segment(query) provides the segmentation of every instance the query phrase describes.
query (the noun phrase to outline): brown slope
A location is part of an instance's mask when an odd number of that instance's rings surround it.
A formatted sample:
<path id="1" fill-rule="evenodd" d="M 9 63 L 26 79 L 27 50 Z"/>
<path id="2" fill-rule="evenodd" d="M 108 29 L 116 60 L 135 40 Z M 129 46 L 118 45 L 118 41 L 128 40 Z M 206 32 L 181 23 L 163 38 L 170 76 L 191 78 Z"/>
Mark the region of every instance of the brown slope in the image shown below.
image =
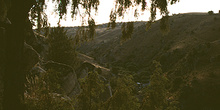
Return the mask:
<path id="1" fill-rule="evenodd" d="M 149 67 L 152 61 L 155 60 L 159 61 L 162 65 L 163 71 L 168 73 L 168 77 L 172 84 L 172 92 L 181 93 L 179 101 L 183 110 L 191 110 L 210 109 L 216 110 L 220 109 L 220 94 L 219 96 L 220 90 L 220 15 L 195 14 L 191 13 L 192 14 L 185 14 L 177 15 L 170 17 L 170 32 L 165 35 L 162 34 L 159 27 L 159 21 L 154 23 L 149 31 L 145 31 L 145 23 L 137 22 L 135 27 L 132 39 L 120 45 L 119 39 L 121 32 L 119 27 L 113 30 L 104 31 L 93 41 L 80 47 L 79 50 L 95 58 L 100 64 L 108 66 L 107 64 L 120 64 L 120 66 L 125 66 L 130 63 L 134 63 L 138 68 L 138 70 L 144 70 Z M 143 25 L 137 26 L 138 23 Z M 105 40 L 106 38 L 111 40 Z M 104 41 L 100 42 L 100 39 Z"/>
<path id="2" fill-rule="evenodd" d="M 119 42 L 119 37 L 121 36 L 121 32 L 119 27 L 115 29 L 111 30 L 106 30 L 99 34 L 95 39 L 95 40 L 87 44 L 81 46 L 79 50 L 95 58 L 100 64 L 110 63 L 114 61 L 118 61 L 126 63 L 127 62 L 133 62 L 137 64 L 137 65 L 141 65 L 145 66 L 154 59 L 160 60 L 158 59 L 165 54 L 172 54 L 175 50 L 177 51 L 181 50 L 182 57 L 184 56 L 194 48 L 200 48 L 199 45 L 220 45 L 215 43 L 219 42 L 220 35 L 220 15 L 215 15 L 193 14 L 181 14 L 183 15 L 178 15 L 170 17 L 170 31 L 167 35 L 163 35 L 160 30 L 159 25 L 159 21 L 153 24 L 151 29 L 149 31 L 145 31 L 145 22 L 139 22 L 135 23 L 135 27 L 132 39 L 127 41 L 121 46 Z M 219 51 L 214 51 L 209 53 L 209 57 L 213 57 L 219 54 Z M 171 61 L 171 64 L 178 61 Z M 210 50 L 214 49 L 215 48 L 211 48 Z"/>

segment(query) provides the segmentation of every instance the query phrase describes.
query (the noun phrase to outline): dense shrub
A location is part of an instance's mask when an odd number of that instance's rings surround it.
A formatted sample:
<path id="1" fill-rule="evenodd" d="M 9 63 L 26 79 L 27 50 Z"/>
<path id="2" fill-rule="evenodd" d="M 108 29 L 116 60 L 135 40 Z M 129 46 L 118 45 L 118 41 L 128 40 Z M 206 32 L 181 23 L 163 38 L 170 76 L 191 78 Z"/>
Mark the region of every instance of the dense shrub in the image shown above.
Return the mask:
<path id="1" fill-rule="evenodd" d="M 28 77 L 27 80 L 26 87 L 26 91 L 24 95 L 24 102 L 27 108 L 27 110 L 74 110 L 72 100 L 68 97 L 62 94 L 58 94 L 57 91 L 61 91 L 59 77 L 59 72 L 57 72 L 53 70 L 48 70 L 47 72 L 43 73 L 38 76 L 32 77 Z"/>
<path id="2" fill-rule="evenodd" d="M 113 94 L 113 96 L 108 99 L 104 104 L 104 110 L 137 110 L 139 107 L 139 105 L 137 97 L 136 97 L 134 92 L 136 83 L 133 80 L 133 79 L 132 75 L 124 74 L 120 74 L 119 76 L 115 77 L 112 78 L 111 83 L 112 90 Z"/>
<path id="3" fill-rule="evenodd" d="M 76 104 L 76 108 L 79 110 L 98 110 L 100 109 L 102 104 L 102 100 L 100 96 L 104 91 L 104 88 L 105 86 L 103 81 L 99 79 L 99 76 L 97 72 L 89 72 L 88 76 L 80 80 L 81 84 L 81 89 L 82 89 L 81 93 L 77 96 Z"/>
<path id="4" fill-rule="evenodd" d="M 76 67 L 77 63 L 77 60 L 75 48 L 73 44 L 73 41 L 67 36 L 66 31 L 63 27 L 57 27 L 52 29 L 48 37 L 49 48 L 48 53 L 48 57 L 47 55 L 48 60 L 52 60 L 53 61 L 65 64 L 70 65 L 73 67 Z"/>
<path id="5" fill-rule="evenodd" d="M 208 12 L 209 15 L 213 15 L 215 13 L 212 11 L 208 11 Z"/>
<path id="6" fill-rule="evenodd" d="M 176 108 L 177 101 L 173 100 L 175 99 L 171 100 L 169 98 L 174 96 L 170 96 L 168 88 L 167 89 L 168 84 L 168 80 L 166 76 L 167 75 L 163 73 L 161 68 L 161 64 L 159 62 L 155 61 L 154 60 L 155 69 L 152 76 L 151 75 L 150 81 L 150 85 L 145 89 L 145 93 L 144 98 L 141 105 L 140 109 L 143 110 L 178 110 L 177 106 Z"/>

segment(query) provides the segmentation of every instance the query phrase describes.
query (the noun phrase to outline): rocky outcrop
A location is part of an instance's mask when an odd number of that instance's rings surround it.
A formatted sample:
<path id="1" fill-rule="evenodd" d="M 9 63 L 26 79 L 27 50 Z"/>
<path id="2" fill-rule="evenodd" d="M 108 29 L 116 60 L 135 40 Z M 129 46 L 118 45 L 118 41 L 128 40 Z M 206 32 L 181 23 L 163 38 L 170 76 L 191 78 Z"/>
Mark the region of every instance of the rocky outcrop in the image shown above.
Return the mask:
<path id="1" fill-rule="evenodd" d="M 68 74 L 62 78 L 64 82 L 62 87 L 67 95 L 71 97 L 73 97 L 80 92 L 80 85 L 79 84 L 75 73 L 70 73 Z"/>
<path id="2" fill-rule="evenodd" d="M 99 65 L 95 60 L 95 59 L 84 54 L 80 53 L 77 54 L 77 55 L 80 60 L 84 62 L 83 63 L 82 66 L 77 70 L 83 70 L 83 69 L 87 71 L 89 70 L 86 70 L 86 68 L 94 70 L 94 69 L 98 71 L 98 73 L 102 75 L 103 76 L 108 79 L 108 77 L 109 79 L 112 75 L 110 71 L 110 69 L 104 67 Z M 78 78 L 80 77 L 78 76 L 79 74 L 77 74 Z M 81 74 L 83 75 L 84 74 L 80 73 Z M 78 71 L 77 73 L 79 73 Z"/>
<path id="3" fill-rule="evenodd" d="M 38 76 L 42 73 L 45 73 L 46 71 L 46 70 L 42 68 L 42 66 L 38 63 L 30 70 L 30 74 L 33 76 Z"/>
<path id="4" fill-rule="evenodd" d="M 48 49 L 48 45 L 46 41 L 47 40 L 43 35 L 37 34 L 39 33 L 32 31 L 34 30 L 28 30 L 27 33 L 29 37 L 25 38 L 26 43 L 31 46 L 32 46 L 33 49 L 39 53 L 42 58 L 42 59 L 47 60 L 45 59 Z"/>
<path id="5" fill-rule="evenodd" d="M 31 30 L 27 33 L 31 36 L 27 38 L 26 39 L 24 51 L 24 65 L 26 73 L 33 77 L 38 76 L 40 76 L 41 73 L 45 73 L 47 70 L 51 69 L 56 71 L 62 73 L 61 80 L 62 80 L 62 84 L 61 86 L 64 93 L 69 96 L 72 97 L 80 92 L 80 87 L 76 74 L 74 70 L 71 66 L 64 64 L 52 61 L 47 61 L 46 57 L 48 46 L 46 42 L 46 38 L 43 36 Z"/>
<path id="6" fill-rule="evenodd" d="M 99 76 L 99 79 L 103 81 L 105 85 L 107 85 L 104 89 L 104 91 L 100 96 L 103 101 L 105 101 L 110 97 L 112 96 L 112 92 L 110 84 L 110 80 L 109 82 L 108 78 L 106 78 L 103 76 L 104 74 L 103 68 L 98 68 L 101 66 L 97 66 L 92 64 L 88 62 L 84 62 L 81 66 L 77 71 L 78 80 L 79 79 L 80 79 L 84 78 L 88 76 L 89 72 L 98 72 Z"/>
<path id="7" fill-rule="evenodd" d="M 52 69 L 58 72 L 61 72 L 62 74 L 61 78 L 63 83 L 62 84 L 61 86 L 65 94 L 71 97 L 72 97 L 80 92 L 80 86 L 78 82 L 77 76 L 74 70 L 71 66 L 64 64 L 51 61 L 49 61 L 45 63 L 44 62 L 43 67 L 47 69 L 46 70 Z"/>
<path id="8" fill-rule="evenodd" d="M 79 68 L 77 71 L 77 76 L 79 79 L 84 78 L 89 75 L 87 74 L 92 71 L 94 71 L 95 67 L 95 66 L 90 63 L 86 62 L 84 62 Z"/>
<path id="9" fill-rule="evenodd" d="M 23 62 L 26 74 L 27 73 L 35 66 L 33 65 L 35 65 L 42 60 L 41 59 L 41 58 L 38 52 L 30 45 L 25 42 L 24 45 L 24 53 Z"/>

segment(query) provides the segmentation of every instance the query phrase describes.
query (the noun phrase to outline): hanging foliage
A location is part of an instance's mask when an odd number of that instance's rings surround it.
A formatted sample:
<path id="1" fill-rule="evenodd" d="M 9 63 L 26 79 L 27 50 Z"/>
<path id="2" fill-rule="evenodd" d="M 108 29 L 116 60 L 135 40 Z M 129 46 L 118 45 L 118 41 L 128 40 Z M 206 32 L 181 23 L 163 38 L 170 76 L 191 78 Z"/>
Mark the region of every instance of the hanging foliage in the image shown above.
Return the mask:
<path id="1" fill-rule="evenodd" d="M 123 23 L 121 27 L 122 33 L 121 40 L 120 38 L 121 43 L 122 43 L 127 40 L 131 38 L 133 31 L 134 27 L 134 23 L 133 22 L 129 22 L 127 23 Z"/>

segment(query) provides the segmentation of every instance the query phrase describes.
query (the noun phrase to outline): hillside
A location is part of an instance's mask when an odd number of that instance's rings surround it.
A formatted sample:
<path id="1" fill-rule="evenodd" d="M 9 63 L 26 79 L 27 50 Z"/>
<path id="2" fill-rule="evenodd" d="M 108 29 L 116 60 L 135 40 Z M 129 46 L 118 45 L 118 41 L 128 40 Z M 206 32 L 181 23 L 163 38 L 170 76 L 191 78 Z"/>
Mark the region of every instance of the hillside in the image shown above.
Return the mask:
<path id="1" fill-rule="evenodd" d="M 94 86 L 95 89 L 102 92 L 98 98 L 106 102 L 111 102 L 119 101 L 118 104 L 127 102 L 136 103 L 141 108 L 146 109 L 138 104 L 148 104 L 144 100 L 152 100 L 153 104 L 150 103 L 150 106 L 155 106 L 155 103 L 163 101 L 164 105 L 160 104 L 157 106 L 162 106 L 166 109 L 172 109 L 168 107 L 176 107 L 182 110 L 220 110 L 220 51 L 220 14 L 209 15 L 204 13 L 189 13 L 187 14 L 180 14 L 169 17 L 169 32 L 162 32 L 160 29 L 160 20 L 153 23 L 151 28 L 147 31 L 145 30 L 146 26 L 146 22 L 134 22 L 134 30 L 131 39 L 121 43 L 120 38 L 122 35 L 121 27 L 123 23 L 117 23 L 116 28 L 112 29 L 108 28 L 108 24 L 98 25 L 96 31 L 96 35 L 92 41 L 86 42 L 78 45 L 75 60 L 68 59 L 65 61 L 71 61 L 76 64 L 73 66 L 48 59 L 48 55 L 50 43 L 48 37 L 44 37 L 42 33 L 30 32 L 30 36 L 26 38 L 24 45 L 24 67 L 27 74 L 27 80 L 34 80 L 45 84 L 44 79 L 38 79 L 50 74 L 54 74 L 48 77 L 58 78 L 55 82 L 60 81 L 61 82 L 59 86 L 61 91 L 49 91 L 47 95 L 54 94 L 50 100 L 57 100 L 64 99 L 69 101 L 75 100 L 79 100 L 79 94 L 82 94 L 83 87 L 87 87 Z M 30 103 L 37 100 L 46 92 L 30 91 L 23 94 Z M 84 79 L 88 79 L 91 74 L 96 74 L 96 84 L 89 82 L 89 86 L 83 86 Z M 67 30 L 68 36 L 74 36 L 78 27 L 61 28 Z M 54 45 L 60 47 L 64 44 L 72 43 L 68 46 L 73 47 L 73 41 L 67 37 L 69 42 L 58 40 L 58 43 L 62 41 L 61 45 Z M 36 87 L 41 87 L 29 82 L 26 83 L 31 85 L 27 88 Z M 106 85 L 101 89 L 96 87 L 95 84 Z M 68 53 L 64 50 L 59 58 L 65 58 L 64 53 Z M 81 103 L 86 106 L 85 100 Z M 0 103 L 2 100 L 2 95 L 0 95 Z M 54 52 L 59 52 L 57 47 Z M 27 99 L 33 96 L 36 98 Z M 61 96 L 64 92 L 65 96 Z M 44 89 L 43 87 L 37 89 Z M 87 93 L 83 95 L 89 95 Z M 148 96 L 152 96 L 150 99 Z M 45 101 L 39 101 L 40 103 Z M 0 92 L 2 93 L 2 88 Z"/>
<path id="2" fill-rule="evenodd" d="M 120 45 L 119 37 L 121 36 L 121 32 L 120 27 L 114 29 L 98 28 L 97 30 L 97 34 L 96 38 L 92 41 L 81 46 L 78 50 L 84 53 L 95 58 L 100 64 L 111 63 L 109 62 L 119 61 L 119 60 L 125 63 L 128 62 L 133 62 L 137 64 L 137 65 L 141 65 L 146 66 L 148 62 L 158 58 L 162 54 L 166 53 L 168 54 L 174 51 L 178 51 L 180 50 L 186 52 L 190 52 L 194 48 L 199 48 L 200 45 L 207 45 L 211 46 L 211 49 L 217 48 L 219 44 L 219 38 L 220 28 L 219 24 L 220 19 L 220 15 L 211 15 L 213 16 L 205 15 L 184 14 L 182 15 L 176 15 L 170 18 L 170 32 L 164 35 L 160 30 L 159 25 L 159 21 L 153 24 L 151 29 L 148 31 L 145 30 L 145 22 L 136 22 L 134 31 L 132 39 Z M 208 52 L 211 56 L 209 57 L 214 57 L 220 53 L 216 51 L 213 53 Z"/>
<path id="3" fill-rule="evenodd" d="M 187 104 L 187 109 L 194 107 L 198 107 L 196 109 L 215 107 L 219 104 L 220 81 L 220 14 L 213 15 L 193 13 L 186 14 L 180 14 L 169 17 L 170 30 L 167 34 L 160 31 L 160 20 L 155 22 L 148 31 L 145 30 L 146 26 L 146 22 L 134 22 L 134 31 L 131 39 L 120 45 L 120 41 L 121 31 L 120 24 L 114 29 L 108 29 L 105 24 L 97 27 L 97 35 L 93 41 L 81 45 L 77 50 L 83 53 L 94 58 L 99 64 L 109 68 L 121 67 L 133 72 L 138 82 L 145 82 L 151 73 L 152 71 L 152 61 L 155 60 L 161 63 L 163 71 L 165 72 L 173 83 L 172 88 L 174 92 L 181 91 L 181 102 Z M 202 106 L 196 106 L 198 104 Z"/>

